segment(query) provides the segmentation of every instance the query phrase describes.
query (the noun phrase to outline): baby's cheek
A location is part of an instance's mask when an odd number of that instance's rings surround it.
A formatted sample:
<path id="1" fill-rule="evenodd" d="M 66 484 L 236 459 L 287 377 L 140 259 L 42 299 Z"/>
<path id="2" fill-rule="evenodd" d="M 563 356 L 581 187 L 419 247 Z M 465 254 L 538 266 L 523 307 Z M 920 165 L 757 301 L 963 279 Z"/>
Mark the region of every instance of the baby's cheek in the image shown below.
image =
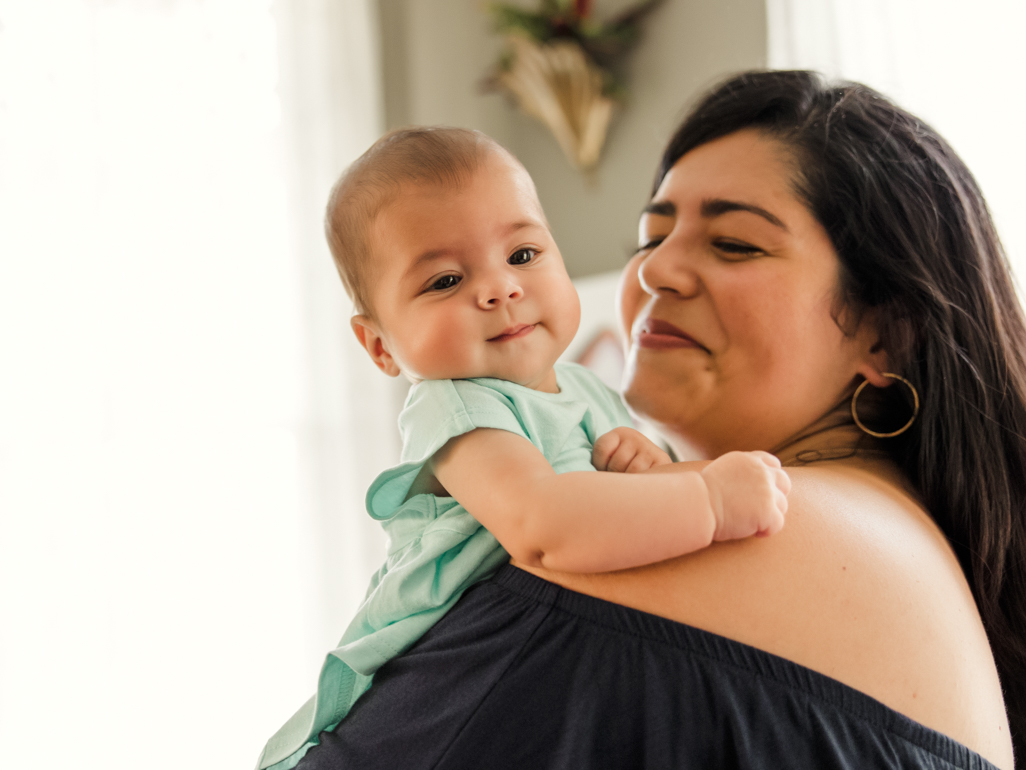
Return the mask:
<path id="1" fill-rule="evenodd" d="M 428 379 L 452 379 L 475 376 L 476 349 L 460 324 L 439 324 L 422 330 L 415 353 Z"/>
<path id="2" fill-rule="evenodd" d="M 567 276 L 554 299 L 556 305 L 560 328 L 565 343 L 568 344 L 576 334 L 580 325 L 581 313 L 580 300 L 575 287 Z"/>

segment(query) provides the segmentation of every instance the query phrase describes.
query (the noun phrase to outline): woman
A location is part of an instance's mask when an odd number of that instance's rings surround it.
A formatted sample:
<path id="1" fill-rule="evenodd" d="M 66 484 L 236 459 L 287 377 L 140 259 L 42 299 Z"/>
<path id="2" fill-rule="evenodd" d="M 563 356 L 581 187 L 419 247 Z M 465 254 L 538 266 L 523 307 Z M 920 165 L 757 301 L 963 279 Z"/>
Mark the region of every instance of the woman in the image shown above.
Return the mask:
<path id="1" fill-rule="evenodd" d="M 714 545 L 703 552 L 629 572 L 584 576 L 507 567 L 494 579 L 475 588 L 414 648 L 385 668 L 348 718 L 305 757 L 299 767 L 624 767 L 939 766 L 1011 768 L 1026 749 L 1026 330 L 1003 253 L 978 188 L 964 165 L 933 131 L 862 85 L 825 86 L 810 72 L 744 74 L 720 86 L 685 120 L 665 151 L 651 201 L 641 218 L 641 247 L 624 272 L 619 309 L 630 348 L 624 395 L 635 412 L 658 424 L 675 451 L 711 457 L 733 449 L 769 449 L 789 466 L 793 482 L 787 526 L 775 537 Z"/>

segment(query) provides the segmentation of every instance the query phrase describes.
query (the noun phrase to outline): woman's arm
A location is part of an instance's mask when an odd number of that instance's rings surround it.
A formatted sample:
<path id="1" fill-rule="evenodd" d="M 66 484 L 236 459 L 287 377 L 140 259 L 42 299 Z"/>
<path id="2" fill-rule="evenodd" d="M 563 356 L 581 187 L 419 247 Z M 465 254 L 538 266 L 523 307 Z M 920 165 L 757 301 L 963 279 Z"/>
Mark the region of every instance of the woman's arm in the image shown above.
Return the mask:
<path id="1" fill-rule="evenodd" d="M 432 460 L 432 471 L 442 486 L 494 535 L 512 557 L 522 564 L 567 572 L 604 572 L 653 563 L 706 547 L 716 538 L 749 536 L 763 530 L 779 530 L 783 514 L 777 469 L 749 453 L 736 453 L 714 469 L 715 463 L 660 476 L 576 471 L 557 475 L 538 449 L 524 438 L 502 430 L 478 429 L 451 440 Z"/>

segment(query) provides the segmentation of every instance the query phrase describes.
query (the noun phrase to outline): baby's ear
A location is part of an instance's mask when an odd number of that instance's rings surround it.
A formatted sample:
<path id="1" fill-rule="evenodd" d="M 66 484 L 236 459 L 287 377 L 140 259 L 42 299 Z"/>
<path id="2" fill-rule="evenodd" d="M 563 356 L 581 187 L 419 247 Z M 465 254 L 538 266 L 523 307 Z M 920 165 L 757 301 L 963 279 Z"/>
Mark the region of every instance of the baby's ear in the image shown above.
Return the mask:
<path id="1" fill-rule="evenodd" d="M 396 377 L 401 373 L 399 368 L 385 346 L 379 327 L 370 317 L 363 315 L 356 315 L 351 318 L 351 326 L 355 335 L 360 343 L 368 353 L 372 360 L 383 372 L 392 377 Z"/>

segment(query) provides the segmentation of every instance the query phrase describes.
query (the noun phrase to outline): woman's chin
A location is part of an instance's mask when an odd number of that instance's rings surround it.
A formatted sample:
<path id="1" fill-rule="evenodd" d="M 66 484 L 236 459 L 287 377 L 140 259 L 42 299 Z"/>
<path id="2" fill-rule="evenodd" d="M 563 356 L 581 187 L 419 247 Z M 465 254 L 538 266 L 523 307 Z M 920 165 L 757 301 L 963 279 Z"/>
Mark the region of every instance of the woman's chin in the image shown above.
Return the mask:
<path id="1" fill-rule="evenodd" d="M 710 391 L 707 368 L 697 372 L 693 366 L 656 366 L 632 356 L 628 362 L 622 382 L 623 397 L 634 413 L 646 420 L 659 425 L 676 425 L 682 428 L 693 421 L 701 410 L 700 405 L 708 402 Z"/>
<path id="2" fill-rule="evenodd" d="M 675 399 L 668 385 L 661 387 L 653 387 L 653 382 L 647 381 L 643 383 L 627 384 L 623 394 L 624 400 L 633 414 L 654 426 L 669 439 L 673 436 L 686 434 L 696 417 L 687 399 L 679 396 Z"/>

